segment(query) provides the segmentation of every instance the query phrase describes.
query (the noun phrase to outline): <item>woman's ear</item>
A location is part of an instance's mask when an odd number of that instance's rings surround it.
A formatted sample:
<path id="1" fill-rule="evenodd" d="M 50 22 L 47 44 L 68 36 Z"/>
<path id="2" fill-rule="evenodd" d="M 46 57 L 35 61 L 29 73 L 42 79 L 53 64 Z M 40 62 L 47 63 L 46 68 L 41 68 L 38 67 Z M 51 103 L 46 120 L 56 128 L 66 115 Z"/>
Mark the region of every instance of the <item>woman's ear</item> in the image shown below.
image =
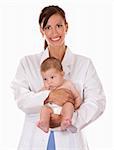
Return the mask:
<path id="1" fill-rule="evenodd" d="M 66 34 L 68 30 L 68 23 L 66 23 Z"/>
<path id="2" fill-rule="evenodd" d="M 43 37 L 44 37 L 44 32 L 42 27 L 40 27 L 40 31 Z"/>

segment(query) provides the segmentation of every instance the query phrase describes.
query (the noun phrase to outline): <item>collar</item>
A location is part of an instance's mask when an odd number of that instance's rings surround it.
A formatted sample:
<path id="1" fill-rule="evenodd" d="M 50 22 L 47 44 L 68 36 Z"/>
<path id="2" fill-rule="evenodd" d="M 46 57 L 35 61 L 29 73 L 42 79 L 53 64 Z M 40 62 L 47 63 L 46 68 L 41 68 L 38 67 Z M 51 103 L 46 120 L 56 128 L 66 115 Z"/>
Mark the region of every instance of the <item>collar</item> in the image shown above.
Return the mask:
<path id="1" fill-rule="evenodd" d="M 67 46 L 66 52 L 63 59 L 62 63 L 63 69 L 65 73 L 66 76 L 69 72 L 70 73 L 73 61 L 73 54 L 69 48 Z M 44 50 L 41 57 L 40 64 L 47 58 L 49 57 L 49 52 L 47 47 L 46 50 Z"/>

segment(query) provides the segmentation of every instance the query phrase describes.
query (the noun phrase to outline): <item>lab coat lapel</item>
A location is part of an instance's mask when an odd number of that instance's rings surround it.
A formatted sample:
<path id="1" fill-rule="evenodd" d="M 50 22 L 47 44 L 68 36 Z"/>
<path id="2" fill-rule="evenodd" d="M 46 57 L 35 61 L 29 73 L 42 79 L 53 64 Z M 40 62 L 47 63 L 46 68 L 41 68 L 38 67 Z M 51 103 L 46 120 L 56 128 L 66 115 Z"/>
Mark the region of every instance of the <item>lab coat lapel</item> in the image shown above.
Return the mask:
<path id="1" fill-rule="evenodd" d="M 42 54 L 40 62 L 40 66 L 41 64 L 45 59 L 49 57 L 49 53 L 48 49 L 45 49 Z"/>
<path id="2" fill-rule="evenodd" d="M 73 55 L 69 48 L 67 48 L 65 55 L 62 62 L 63 69 L 65 73 L 65 78 L 69 79 L 70 77 L 70 75 L 72 67 L 73 59 Z"/>

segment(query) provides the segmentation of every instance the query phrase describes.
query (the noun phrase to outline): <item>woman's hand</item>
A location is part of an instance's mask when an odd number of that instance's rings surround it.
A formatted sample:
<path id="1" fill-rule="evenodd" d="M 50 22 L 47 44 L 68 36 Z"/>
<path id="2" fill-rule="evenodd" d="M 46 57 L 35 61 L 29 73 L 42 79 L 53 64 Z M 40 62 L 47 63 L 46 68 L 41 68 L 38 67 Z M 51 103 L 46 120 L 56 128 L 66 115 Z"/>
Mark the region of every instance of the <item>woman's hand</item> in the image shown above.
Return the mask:
<path id="1" fill-rule="evenodd" d="M 48 97 L 45 101 L 44 103 L 47 104 L 45 103 L 51 102 L 49 103 L 54 103 L 58 105 L 62 106 L 67 102 L 71 102 L 74 106 L 74 96 L 70 90 L 63 88 L 59 89 L 56 89 L 50 92 L 49 96 Z"/>
<path id="2" fill-rule="evenodd" d="M 54 103 L 60 106 L 63 106 L 66 102 L 70 102 L 74 105 L 75 103 L 74 96 L 70 90 L 63 88 L 59 89 L 56 89 L 50 92 L 48 97 L 44 102 L 44 104 L 49 103 Z M 50 123 L 50 128 L 60 127 L 59 126 L 61 125 L 62 115 L 60 114 L 61 115 L 55 114 L 51 114 Z"/>
<path id="3" fill-rule="evenodd" d="M 62 115 L 54 114 L 52 112 L 50 120 L 50 125 L 49 123 L 50 128 L 55 128 L 60 126 L 61 125 Z"/>

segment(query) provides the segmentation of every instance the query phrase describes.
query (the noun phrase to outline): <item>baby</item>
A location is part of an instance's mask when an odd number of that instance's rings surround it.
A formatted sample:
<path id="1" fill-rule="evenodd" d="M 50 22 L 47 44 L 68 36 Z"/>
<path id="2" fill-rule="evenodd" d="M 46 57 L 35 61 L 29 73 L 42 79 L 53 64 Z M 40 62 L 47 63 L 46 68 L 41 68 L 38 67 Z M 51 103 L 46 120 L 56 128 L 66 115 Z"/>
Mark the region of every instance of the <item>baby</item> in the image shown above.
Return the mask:
<path id="1" fill-rule="evenodd" d="M 43 79 L 44 85 L 44 87 L 40 90 L 46 90 L 55 91 L 59 93 L 59 99 L 58 96 L 53 96 L 50 91 L 50 94 L 46 100 L 44 101 L 44 105 L 41 110 L 40 116 L 40 120 L 38 121 L 37 126 L 43 130 L 44 132 L 48 132 L 49 131 L 51 116 L 53 114 L 57 114 L 61 116 L 61 124 L 60 122 L 61 130 L 63 130 L 63 131 L 70 127 L 72 123 L 71 120 L 72 120 L 73 112 L 79 107 L 81 103 L 81 99 L 79 94 L 77 90 L 75 88 L 73 84 L 70 80 L 66 80 L 64 77 L 64 73 L 63 68 L 61 62 L 57 59 L 53 57 L 49 57 L 42 62 L 41 67 L 41 74 Z M 67 94 L 71 95 L 66 99 L 64 95 Z M 63 96 L 61 93 L 65 93 L 64 94 Z M 62 92 L 61 91 L 62 89 Z"/>

